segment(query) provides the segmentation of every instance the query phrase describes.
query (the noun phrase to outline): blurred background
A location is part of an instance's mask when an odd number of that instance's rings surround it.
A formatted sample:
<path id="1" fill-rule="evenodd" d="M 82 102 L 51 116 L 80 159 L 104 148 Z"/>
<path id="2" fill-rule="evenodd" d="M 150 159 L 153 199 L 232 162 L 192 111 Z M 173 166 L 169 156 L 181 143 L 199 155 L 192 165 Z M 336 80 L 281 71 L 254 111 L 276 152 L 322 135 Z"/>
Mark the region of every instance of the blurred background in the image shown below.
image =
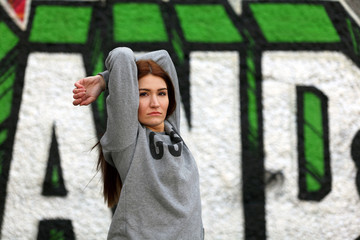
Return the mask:
<path id="1" fill-rule="evenodd" d="M 96 172 L 97 150 L 91 150 L 106 127 L 105 93 L 91 106 L 75 108 L 72 104 L 72 88 L 77 80 L 104 70 L 104 61 L 109 51 L 118 46 L 129 46 L 137 54 L 166 48 L 175 63 L 179 77 L 182 101 L 182 136 L 194 155 L 200 171 L 204 226 L 206 239 L 275 239 L 360 239 L 360 99 L 360 3 L 356 0 L 309 1 L 281 0 L 246 1 L 236 0 L 178 0 L 162 1 L 142 0 L 58 1 L 0 0 L 0 239 L 46 239 L 57 240 L 80 239 L 105 239 L 113 212 L 105 206 L 102 198 L 100 174 Z"/>

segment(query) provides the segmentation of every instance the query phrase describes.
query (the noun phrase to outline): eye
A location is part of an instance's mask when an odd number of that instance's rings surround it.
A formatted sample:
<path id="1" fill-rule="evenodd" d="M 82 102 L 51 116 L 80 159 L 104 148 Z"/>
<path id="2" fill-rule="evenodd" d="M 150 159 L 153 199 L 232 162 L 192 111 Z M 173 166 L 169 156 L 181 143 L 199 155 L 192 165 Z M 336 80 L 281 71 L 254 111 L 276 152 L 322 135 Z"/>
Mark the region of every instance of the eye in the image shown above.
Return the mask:
<path id="1" fill-rule="evenodd" d="M 140 92 L 139 95 L 140 97 L 144 97 L 148 95 L 148 93 L 146 92 Z"/>
<path id="2" fill-rule="evenodd" d="M 165 91 L 161 91 L 163 92 L 159 92 L 159 96 L 167 96 L 167 92 Z"/>

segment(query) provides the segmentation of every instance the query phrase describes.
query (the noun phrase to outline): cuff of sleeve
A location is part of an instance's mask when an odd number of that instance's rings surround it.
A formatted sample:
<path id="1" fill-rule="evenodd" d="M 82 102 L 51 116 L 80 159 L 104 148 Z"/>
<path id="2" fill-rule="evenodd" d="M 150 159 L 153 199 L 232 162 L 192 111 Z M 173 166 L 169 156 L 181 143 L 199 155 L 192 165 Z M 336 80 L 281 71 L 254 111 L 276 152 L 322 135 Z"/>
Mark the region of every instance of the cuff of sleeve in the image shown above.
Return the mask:
<path id="1" fill-rule="evenodd" d="M 109 74 L 109 72 L 107 71 L 103 71 L 105 72 L 101 72 L 97 74 L 100 75 L 104 78 L 106 86 L 105 90 L 108 90 Z"/>

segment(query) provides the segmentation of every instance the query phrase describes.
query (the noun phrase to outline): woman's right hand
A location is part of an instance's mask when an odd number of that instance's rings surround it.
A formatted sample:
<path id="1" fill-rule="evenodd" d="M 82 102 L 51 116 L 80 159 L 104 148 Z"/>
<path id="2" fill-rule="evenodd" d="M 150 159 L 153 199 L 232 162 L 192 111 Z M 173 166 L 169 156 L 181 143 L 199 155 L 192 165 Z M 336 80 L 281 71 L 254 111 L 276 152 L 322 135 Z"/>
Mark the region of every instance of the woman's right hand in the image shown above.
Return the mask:
<path id="1" fill-rule="evenodd" d="M 77 81 L 75 84 L 75 88 L 76 87 L 73 91 L 73 99 L 74 97 L 73 105 L 77 106 L 78 105 L 82 106 L 84 105 L 88 105 L 95 101 L 102 91 L 104 91 L 106 87 L 106 84 L 104 78 L 100 75 L 95 75 L 97 76 L 93 76 L 87 77 Z"/>

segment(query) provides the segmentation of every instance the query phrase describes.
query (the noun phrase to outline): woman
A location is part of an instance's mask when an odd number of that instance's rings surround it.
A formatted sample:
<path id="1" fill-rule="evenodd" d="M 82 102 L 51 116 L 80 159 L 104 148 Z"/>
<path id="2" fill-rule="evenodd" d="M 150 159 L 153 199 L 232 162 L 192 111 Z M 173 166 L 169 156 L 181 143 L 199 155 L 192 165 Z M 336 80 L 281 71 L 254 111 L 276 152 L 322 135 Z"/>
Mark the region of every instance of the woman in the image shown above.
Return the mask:
<path id="1" fill-rule="evenodd" d="M 75 83 L 74 96 L 74 105 L 86 105 L 95 101 L 108 82 L 109 95 L 106 100 L 108 117 L 106 132 L 100 141 L 106 163 L 103 169 L 104 191 L 104 196 L 109 205 L 118 201 L 108 235 L 108 239 L 167 239 L 174 239 L 195 240 L 204 238 L 201 215 L 201 208 L 198 171 L 196 164 L 189 150 L 179 134 L 180 116 L 180 100 L 178 81 L 175 68 L 168 53 L 162 50 L 149 53 L 136 60 L 131 49 L 126 48 L 117 48 L 110 52 L 105 64 L 108 70 L 97 76 L 85 78 Z M 115 185 L 116 179 L 110 182 L 117 188 L 106 188 L 106 175 L 112 172 L 115 168 L 120 176 L 119 184 Z"/>

